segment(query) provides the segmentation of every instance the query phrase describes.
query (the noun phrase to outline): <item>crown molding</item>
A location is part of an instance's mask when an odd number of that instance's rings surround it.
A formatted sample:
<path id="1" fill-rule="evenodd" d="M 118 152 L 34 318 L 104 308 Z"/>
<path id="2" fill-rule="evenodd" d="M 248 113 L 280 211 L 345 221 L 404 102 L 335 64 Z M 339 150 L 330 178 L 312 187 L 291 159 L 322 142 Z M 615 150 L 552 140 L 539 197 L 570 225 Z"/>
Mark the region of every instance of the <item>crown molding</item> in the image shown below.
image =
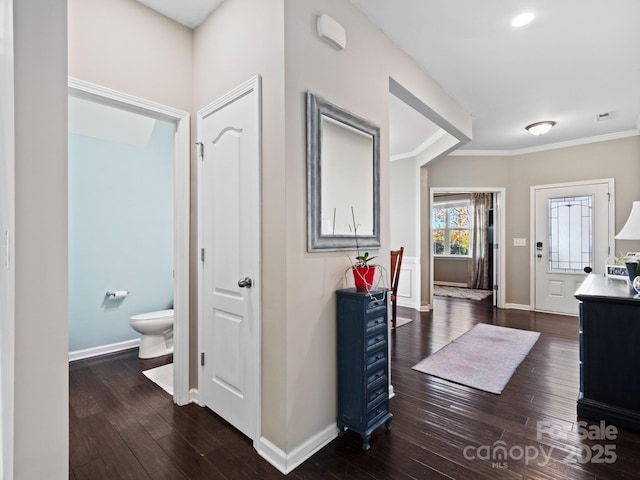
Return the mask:
<path id="1" fill-rule="evenodd" d="M 624 138 L 633 136 L 640 135 L 640 118 L 639 116 L 635 129 L 608 134 L 561 142 L 533 147 L 511 150 L 457 150 L 448 154 L 451 156 L 514 156 L 545 151 L 583 145 Z"/>
<path id="2" fill-rule="evenodd" d="M 390 156 L 390 161 L 394 161 L 401 160 L 409 158 L 412 158 L 416 156 L 413 152 L 405 152 L 407 153 L 403 153 Z"/>
<path id="3" fill-rule="evenodd" d="M 414 149 L 412 151 L 394 155 L 391 156 L 390 159 L 392 161 L 415 157 L 424 151 L 430 146 L 432 145 L 445 135 L 448 133 L 443 129 L 441 128 Z"/>

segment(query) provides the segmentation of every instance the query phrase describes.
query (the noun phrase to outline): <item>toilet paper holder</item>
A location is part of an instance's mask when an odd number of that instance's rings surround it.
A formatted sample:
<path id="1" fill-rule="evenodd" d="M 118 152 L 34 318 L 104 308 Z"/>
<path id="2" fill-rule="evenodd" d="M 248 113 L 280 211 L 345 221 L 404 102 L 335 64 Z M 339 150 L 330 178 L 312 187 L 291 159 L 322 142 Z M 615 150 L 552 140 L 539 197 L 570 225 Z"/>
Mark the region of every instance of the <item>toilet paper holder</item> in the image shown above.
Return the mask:
<path id="1" fill-rule="evenodd" d="M 127 296 L 130 292 L 127 290 L 120 290 L 118 291 L 107 291 L 106 294 L 107 297 L 116 298 L 123 298 Z"/>

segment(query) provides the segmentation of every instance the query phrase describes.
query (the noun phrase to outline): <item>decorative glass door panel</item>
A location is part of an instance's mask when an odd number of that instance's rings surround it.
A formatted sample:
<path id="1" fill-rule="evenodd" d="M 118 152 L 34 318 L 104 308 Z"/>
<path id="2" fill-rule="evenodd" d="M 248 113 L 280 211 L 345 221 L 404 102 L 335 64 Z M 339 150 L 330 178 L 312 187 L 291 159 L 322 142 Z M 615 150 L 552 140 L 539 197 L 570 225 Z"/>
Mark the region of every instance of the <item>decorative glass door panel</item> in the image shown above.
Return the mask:
<path id="1" fill-rule="evenodd" d="M 586 276 L 585 270 L 598 274 L 604 272 L 613 238 L 612 231 L 613 210 L 609 198 L 614 186 L 609 180 L 597 180 L 591 182 L 534 187 L 533 238 L 531 253 L 533 274 L 532 297 L 536 310 L 577 315 L 578 311 L 578 301 L 574 298 L 574 293 Z"/>
<path id="2" fill-rule="evenodd" d="M 548 202 L 549 213 L 548 268 L 548 273 L 583 273 L 585 267 L 593 268 L 593 237 L 592 206 L 593 198 L 590 194 L 585 196 L 550 198 Z"/>

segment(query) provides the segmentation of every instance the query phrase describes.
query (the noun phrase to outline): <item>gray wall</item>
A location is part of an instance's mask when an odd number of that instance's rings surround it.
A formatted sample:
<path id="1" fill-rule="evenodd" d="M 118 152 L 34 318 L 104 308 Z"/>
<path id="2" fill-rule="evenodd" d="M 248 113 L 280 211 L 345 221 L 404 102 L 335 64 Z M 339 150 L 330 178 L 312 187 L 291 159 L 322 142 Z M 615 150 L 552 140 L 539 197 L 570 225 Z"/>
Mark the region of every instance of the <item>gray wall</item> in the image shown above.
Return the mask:
<path id="1" fill-rule="evenodd" d="M 262 371 L 262 435 L 286 451 L 287 411 L 287 391 L 291 387 L 287 380 L 285 363 L 287 354 L 286 344 L 289 340 L 286 326 L 286 265 L 287 245 L 285 237 L 286 211 L 287 201 L 303 201 L 287 198 L 284 183 L 287 173 L 285 169 L 284 97 L 285 85 L 284 41 L 284 0 L 227 0 L 194 32 L 194 111 L 200 109 L 257 74 L 262 75 L 262 252 Z M 192 331 L 197 331 L 197 323 L 192 325 Z M 197 278 L 192 284 L 196 290 Z M 192 353 L 198 353 L 194 345 Z"/>
<path id="2" fill-rule="evenodd" d="M 15 380 L 14 384 L 15 420 L 14 450 L 14 480 L 50 479 L 55 480 L 68 479 L 68 369 L 67 326 L 67 50 L 67 15 L 66 0 L 14 1 L 15 57 L 15 310 Z"/>
<path id="3" fill-rule="evenodd" d="M 394 250 L 404 246 L 404 257 L 419 257 L 420 253 L 418 244 L 420 224 L 419 216 L 418 199 L 419 173 L 415 157 L 405 159 L 390 161 L 390 247 Z"/>
<path id="4" fill-rule="evenodd" d="M 389 146 L 389 77 L 394 79 L 464 132 L 470 133 L 470 117 L 429 77 L 405 54 L 401 51 L 354 6 L 342 0 L 285 0 L 286 128 L 286 174 L 283 179 L 286 193 L 286 276 L 284 301 L 286 306 L 286 398 L 288 426 L 283 450 L 290 451 L 314 435 L 336 423 L 336 383 L 335 290 L 352 284 L 343 276 L 353 252 L 307 253 L 306 248 L 306 219 L 305 120 L 304 92 L 308 89 L 334 103 L 371 121 L 381 127 L 381 248 L 378 260 L 381 265 L 389 265 L 390 235 L 390 183 Z M 315 22 L 319 13 L 325 13 L 336 19 L 347 31 L 347 48 L 339 52 L 319 39 L 315 31 Z M 274 183 L 269 189 L 279 188 L 283 183 Z"/>
<path id="5" fill-rule="evenodd" d="M 513 247 L 513 237 L 525 238 L 530 246 L 530 186 L 537 185 L 608 178 L 615 178 L 615 231 L 618 232 L 626 220 L 631 208 L 632 201 L 640 199 L 637 182 L 640 177 L 640 136 L 636 136 L 516 156 L 449 156 L 428 164 L 428 186 L 433 187 L 502 187 L 506 189 L 505 209 L 506 213 L 506 276 L 505 287 L 506 304 L 529 305 L 529 248 Z M 615 252 L 624 252 L 640 248 L 639 242 L 616 241 Z"/>
<path id="6" fill-rule="evenodd" d="M 68 28 L 69 76 L 189 112 L 192 106 L 192 84 L 193 62 L 192 47 L 193 35 L 192 30 L 173 21 L 168 18 L 133 0 L 68 0 L 69 20 Z"/>
<path id="7" fill-rule="evenodd" d="M 434 257 L 434 283 L 443 282 L 467 284 L 469 276 L 468 272 L 470 260 L 465 258 L 463 259 L 442 258 Z"/>

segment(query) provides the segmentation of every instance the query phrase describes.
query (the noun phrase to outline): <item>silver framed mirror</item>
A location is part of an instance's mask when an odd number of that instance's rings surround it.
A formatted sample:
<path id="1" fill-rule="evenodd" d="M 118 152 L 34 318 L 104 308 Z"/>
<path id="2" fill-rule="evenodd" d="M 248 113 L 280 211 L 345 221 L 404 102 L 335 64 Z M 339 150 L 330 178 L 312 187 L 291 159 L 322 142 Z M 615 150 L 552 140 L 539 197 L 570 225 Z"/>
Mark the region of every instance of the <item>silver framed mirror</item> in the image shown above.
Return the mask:
<path id="1" fill-rule="evenodd" d="M 307 178 L 308 245 L 308 251 L 353 250 L 357 247 L 375 249 L 380 247 L 380 128 L 372 123 L 327 101 L 309 90 L 306 94 Z"/>

